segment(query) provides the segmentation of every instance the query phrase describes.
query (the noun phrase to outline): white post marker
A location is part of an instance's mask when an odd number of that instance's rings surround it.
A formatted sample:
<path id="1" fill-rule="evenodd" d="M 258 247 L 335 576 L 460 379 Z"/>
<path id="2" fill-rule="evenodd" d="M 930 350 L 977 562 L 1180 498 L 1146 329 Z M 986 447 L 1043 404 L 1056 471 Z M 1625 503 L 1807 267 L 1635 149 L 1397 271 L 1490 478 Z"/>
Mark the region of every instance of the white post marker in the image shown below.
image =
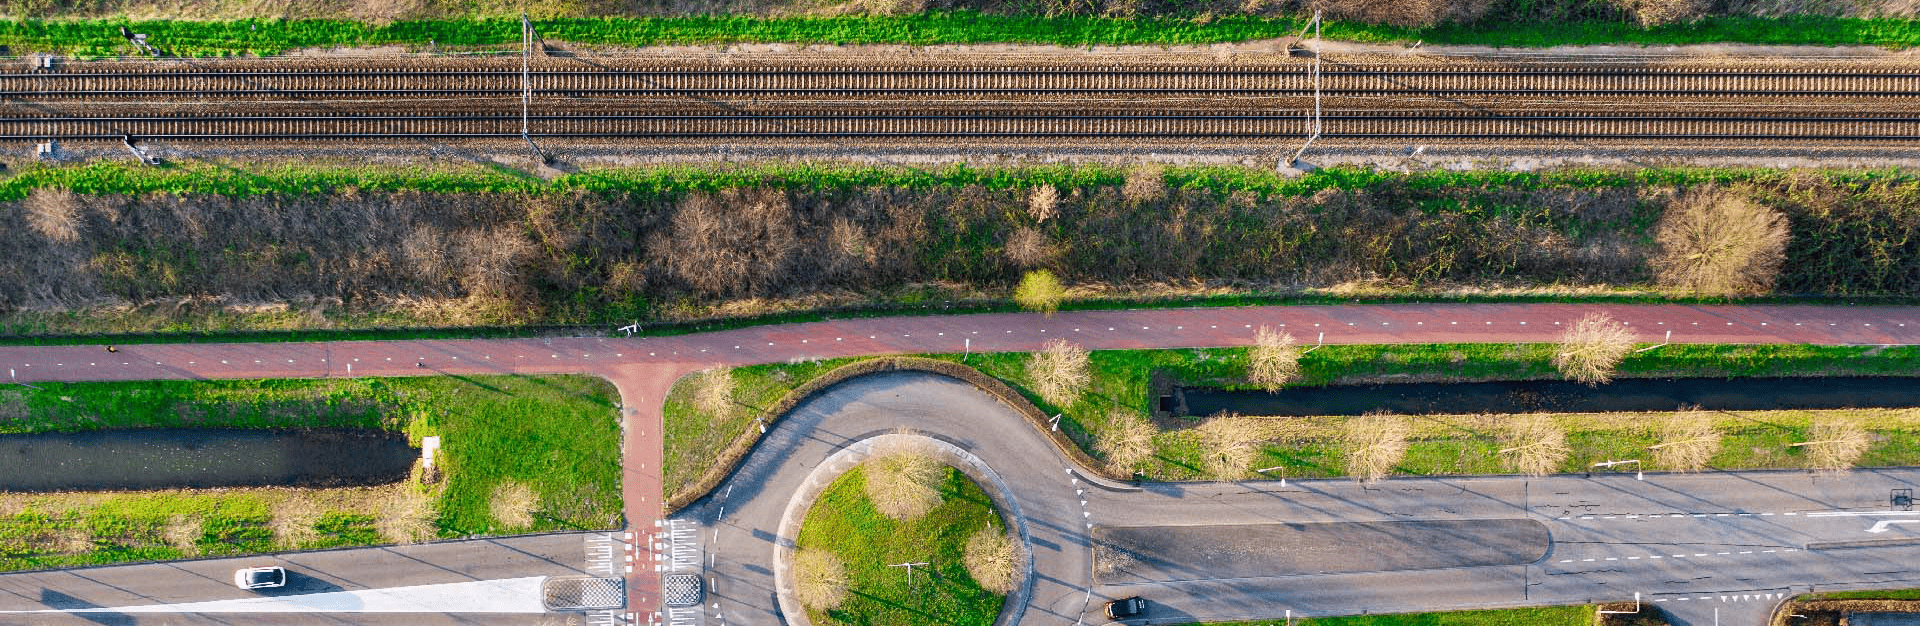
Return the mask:
<path id="1" fill-rule="evenodd" d="M 1670 344 L 1671 334 L 1672 331 L 1670 329 L 1666 331 L 1664 342 L 1663 343 L 1636 350 L 1635 351 L 1636 353 L 1643 352 L 1665 346 Z"/>
<path id="2" fill-rule="evenodd" d="M 1596 463 L 1592 466 L 1599 467 L 1610 468 L 1619 465 L 1632 463 L 1636 466 L 1636 480 L 1644 480 L 1643 472 L 1638 459 L 1630 459 L 1628 460 L 1621 460 L 1615 461 L 1611 460 Z"/>
<path id="3" fill-rule="evenodd" d="M 1640 612 L 1641 608 L 1641 592 L 1635 592 L 1634 599 L 1635 607 L 1633 611 L 1616 611 L 1602 610 L 1598 613 L 1605 614 L 1636 614 Z"/>
<path id="4" fill-rule="evenodd" d="M 1323 346 L 1324 342 L 1324 332 L 1320 332 L 1315 346 L 1301 353 L 1303 355 L 1311 352 Z"/>

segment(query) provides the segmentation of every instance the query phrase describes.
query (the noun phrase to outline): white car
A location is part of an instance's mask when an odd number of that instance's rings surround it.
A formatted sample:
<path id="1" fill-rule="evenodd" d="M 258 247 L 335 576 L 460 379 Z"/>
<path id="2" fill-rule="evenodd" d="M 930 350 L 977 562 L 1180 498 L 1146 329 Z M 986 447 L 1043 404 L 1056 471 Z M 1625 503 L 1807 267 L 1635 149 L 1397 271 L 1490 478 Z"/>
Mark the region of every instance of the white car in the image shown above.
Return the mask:
<path id="1" fill-rule="evenodd" d="M 283 587 L 286 583 L 287 577 L 285 569 L 279 566 L 269 566 L 240 569 L 234 573 L 234 581 L 237 587 L 248 590 L 255 589 Z"/>

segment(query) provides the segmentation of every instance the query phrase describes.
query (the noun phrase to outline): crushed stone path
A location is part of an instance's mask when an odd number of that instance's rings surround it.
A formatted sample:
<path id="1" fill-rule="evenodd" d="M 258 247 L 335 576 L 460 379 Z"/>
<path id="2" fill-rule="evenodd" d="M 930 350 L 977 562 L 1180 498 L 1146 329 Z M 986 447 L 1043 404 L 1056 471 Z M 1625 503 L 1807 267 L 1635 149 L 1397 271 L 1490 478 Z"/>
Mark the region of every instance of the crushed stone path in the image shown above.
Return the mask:
<path id="1" fill-rule="evenodd" d="M 1550 342 L 1585 314 L 1602 311 L 1627 324 L 1643 342 L 1862 345 L 1920 345 L 1920 307 L 1775 305 L 1387 304 L 1381 305 L 1319 305 L 1069 312 L 1048 317 L 1023 313 L 854 319 L 767 326 L 671 337 L 154 344 L 118 346 L 0 346 L 1 382 L 79 381 L 581 373 L 606 377 L 620 390 L 625 430 L 623 487 L 628 525 L 629 609 L 641 618 L 660 607 L 659 578 L 653 570 L 656 522 L 664 517 L 661 475 L 662 399 L 676 378 L 706 367 L 866 355 L 939 352 L 1031 351 L 1056 338 L 1098 350 L 1250 345 L 1256 328 L 1266 324 L 1291 333 L 1301 343 L 1358 344 L 1385 343 Z"/>

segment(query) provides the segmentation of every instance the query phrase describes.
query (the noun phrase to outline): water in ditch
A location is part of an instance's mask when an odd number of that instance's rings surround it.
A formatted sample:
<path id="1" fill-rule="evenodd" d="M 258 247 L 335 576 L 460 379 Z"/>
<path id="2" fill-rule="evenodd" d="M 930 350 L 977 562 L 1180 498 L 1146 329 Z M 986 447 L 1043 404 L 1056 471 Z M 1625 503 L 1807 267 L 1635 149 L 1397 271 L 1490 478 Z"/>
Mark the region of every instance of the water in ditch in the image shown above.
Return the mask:
<path id="1" fill-rule="evenodd" d="M 0 491 L 29 492 L 261 486 L 332 487 L 387 484 L 405 479 L 419 453 L 401 433 L 368 430 L 131 429 L 81 432 L 0 435 Z"/>
<path id="2" fill-rule="evenodd" d="M 1920 377 L 1802 377 L 1794 378 L 1679 378 L 1623 379 L 1595 387 L 1564 381 L 1517 381 L 1462 383 L 1410 383 L 1289 388 L 1276 393 L 1177 387 L 1172 394 L 1161 399 L 1162 408 L 1174 414 L 1203 416 L 1223 412 L 1265 416 L 1363 415 L 1374 411 L 1408 415 L 1555 412 L 1559 413 L 1600 412 L 1669 411 L 1691 406 L 1709 410 L 1756 410 L 1920 407 Z"/>

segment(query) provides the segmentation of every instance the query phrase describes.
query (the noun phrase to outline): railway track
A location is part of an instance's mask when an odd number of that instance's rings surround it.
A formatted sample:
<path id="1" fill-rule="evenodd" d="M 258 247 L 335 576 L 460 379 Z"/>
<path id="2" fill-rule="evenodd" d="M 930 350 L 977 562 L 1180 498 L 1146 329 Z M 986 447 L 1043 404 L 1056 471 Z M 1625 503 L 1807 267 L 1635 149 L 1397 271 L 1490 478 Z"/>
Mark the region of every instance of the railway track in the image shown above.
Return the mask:
<path id="1" fill-rule="evenodd" d="M 1258 66 L 1152 65 L 1109 67 L 1063 65 L 907 67 L 799 65 L 627 65 L 571 60 L 543 63 L 524 78 L 533 96 L 527 134 L 536 137 L 675 138 L 1086 138 L 1288 138 L 1308 135 L 1314 85 L 1308 64 L 1289 59 Z M 1631 139 L 1910 141 L 1920 137 L 1920 65 L 1808 64 L 1802 67 L 1654 66 L 1611 63 L 1363 63 L 1332 60 L 1322 66 L 1322 92 L 1329 106 L 1322 135 L 1330 138 Z M 257 140 L 348 138 L 518 138 L 523 78 L 518 64 L 485 61 L 412 67 L 299 65 L 223 62 L 77 65 L 54 72 L 0 72 L 0 139 L 164 139 Z"/>
<path id="2" fill-rule="evenodd" d="M 828 137 L 885 139 L 973 137 L 990 138 L 1080 137 L 1135 138 L 1297 138 L 1306 135 L 1312 116 L 1301 111 L 1062 111 L 1056 112 L 982 111 L 962 114 L 898 112 L 795 111 L 757 114 L 680 113 L 543 115 L 529 119 L 535 137 L 715 138 L 783 138 Z M 1579 139 L 1732 139 L 1876 141 L 1920 139 L 1920 116 L 1887 114 L 1865 116 L 1724 114 L 1502 115 L 1393 111 L 1328 111 L 1322 137 L 1376 138 Z M 518 138 L 522 119 L 516 115 L 334 115 L 306 116 L 45 117 L 0 119 L 0 139 L 116 139 L 120 138 L 250 140 L 326 138 Z"/>
<path id="3" fill-rule="evenodd" d="M 583 69 L 544 68 L 528 75 L 534 94 L 545 97 L 608 97 L 848 95 L 881 96 L 1060 94 L 1156 96 L 1186 94 L 1271 96 L 1312 94 L 1314 81 L 1305 65 L 1249 69 L 1194 66 L 1141 69 L 1068 67 L 982 68 L 825 68 L 808 66 L 701 69 L 654 67 Z M 1603 65 L 1441 69 L 1335 63 L 1322 70 L 1322 91 L 1332 95 L 1435 96 L 1561 95 L 1711 97 L 1835 97 L 1893 99 L 1920 97 L 1920 69 L 1877 68 L 1735 71 L 1716 68 L 1685 70 Z M 519 96 L 523 79 L 517 67 L 500 69 L 340 71 L 197 71 L 0 73 L 0 99 L 22 102 L 143 98 L 216 99 L 246 98 L 313 99 L 382 97 Z"/>

